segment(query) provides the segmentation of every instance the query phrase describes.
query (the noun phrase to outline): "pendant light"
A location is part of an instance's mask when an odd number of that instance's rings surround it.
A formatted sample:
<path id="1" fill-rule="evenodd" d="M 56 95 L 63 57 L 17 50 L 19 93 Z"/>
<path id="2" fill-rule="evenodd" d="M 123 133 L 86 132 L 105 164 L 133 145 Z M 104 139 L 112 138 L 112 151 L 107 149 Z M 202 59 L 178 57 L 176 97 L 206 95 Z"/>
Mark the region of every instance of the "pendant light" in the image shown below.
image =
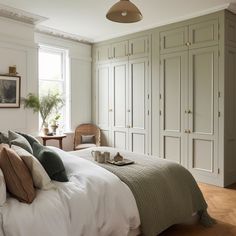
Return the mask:
<path id="1" fill-rule="evenodd" d="M 128 0 L 120 0 L 120 1 L 113 5 L 108 12 L 106 16 L 106 18 L 112 21 L 122 23 L 132 23 L 140 21 L 143 17 L 141 13 L 137 7 L 131 2 Z"/>

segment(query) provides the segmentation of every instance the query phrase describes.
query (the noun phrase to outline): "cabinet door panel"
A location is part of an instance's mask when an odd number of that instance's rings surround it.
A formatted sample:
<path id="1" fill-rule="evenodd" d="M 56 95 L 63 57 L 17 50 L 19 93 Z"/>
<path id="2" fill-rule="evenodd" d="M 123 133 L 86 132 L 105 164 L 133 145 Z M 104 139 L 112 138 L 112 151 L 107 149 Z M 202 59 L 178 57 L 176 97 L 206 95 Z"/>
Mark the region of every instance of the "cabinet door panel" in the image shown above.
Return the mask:
<path id="1" fill-rule="evenodd" d="M 116 128 L 126 128 L 126 121 L 127 117 L 126 113 L 128 100 L 126 94 L 128 82 L 128 64 L 125 62 L 121 63 L 120 63 L 113 65 L 113 80 L 114 88 L 113 86 L 114 96 L 114 119 L 113 126 Z"/>
<path id="2" fill-rule="evenodd" d="M 193 164 L 193 168 L 196 170 L 204 171 L 209 172 L 213 172 L 213 161 L 214 151 L 213 142 L 212 140 L 194 139 L 191 141 L 193 142 L 192 145 L 193 149 L 192 150 Z"/>
<path id="3" fill-rule="evenodd" d="M 144 138 L 137 140 L 143 140 L 142 148 L 145 152 L 149 151 L 144 147 L 147 147 L 148 120 L 147 110 L 148 108 L 148 101 L 147 97 L 148 91 L 148 58 L 140 58 L 142 59 L 137 59 L 130 61 L 129 66 L 129 106 L 128 110 L 129 116 L 129 134 L 130 139 L 129 144 L 129 150 L 136 150 L 132 145 L 138 143 L 133 140 L 134 137 L 138 137 L 137 134 L 143 135 Z M 135 134 L 135 136 L 132 135 Z"/>
<path id="4" fill-rule="evenodd" d="M 181 137 L 173 137 L 164 136 L 164 143 L 163 141 L 164 149 L 164 156 L 163 158 L 168 160 L 173 161 L 177 163 L 181 163 L 181 157 L 182 153 L 181 146 Z"/>
<path id="5" fill-rule="evenodd" d="M 146 150 L 145 143 L 145 134 L 139 134 L 141 133 L 135 134 L 137 133 L 132 133 L 132 152 L 134 152 L 143 154 L 147 153 L 144 151 Z"/>
<path id="6" fill-rule="evenodd" d="M 145 37 L 141 37 L 129 40 L 129 53 L 131 54 L 129 58 L 132 59 L 139 57 L 144 57 L 148 55 L 149 51 L 149 40 L 148 36 L 143 36 Z"/>
<path id="7" fill-rule="evenodd" d="M 112 50 L 113 56 L 113 60 L 118 60 L 128 58 L 128 41 L 123 41 L 121 42 L 120 42 L 112 44 Z"/>
<path id="8" fill-rule="evenodd" d="M 116 149 L 117 148 L 125 150 L 127 149 L 127 132 L 123 131 L 125 132 L 121 131 L 114 131 L 113 134 L 113 145 Z"/>
<path id="9" fill-rule="evenodd" d="M 110 54 L 112 53 L 110 52 L 111 48 L 110 45 L 104 45 L 99 47 L 96 50 L 96 62 L 101 63 L 99 62 L 104 62 L 109 60 L 111 56 Z"/>
<path id="10" fill-rule="evenodd" d="M 188 40 L 188 27 L 182 27 L 174 29 L 173 29 L 161 32 L 160 34 L 160 38 L 161 42 L 160 41 L 161 49 L 161 54 L 166 53 L 174 52 L 178 51 L 187 50 L 188 48 L 186 45 L 186 44 Z"/>
<path id="11" fill-rule="evenodd" d="M 189 167 L 193 174 L 200 175 L 203 173 L 207 175 L 217 175 L 217 159 L 218 115 L 218 47 L 211 47 L 193 50 L 190 50 L 189 55 L 189 107 L 191 111 L 189 115 L 189 127 L 190 131 L 189 138 Z"/>
<path id="12" fill-rule="evenodd" d="M 109 123 L 109 93 L 110 73 L 110 67 L 108 63 L 107 65 L 99 66 L 97 70 L 97 123 L 100 128 L 104 128 L 105 129 L 109 128 L 110 124 Z"/>
<path id="13" fill-rule="evenodd" d="M 111 89 L 113 105 L 112 123 L 113 141 L 113 146 L 116 147 L 120 148 L 125 149 L 128 147 L 128 141 L 127 136 L 128 138 L 128 130 L 127 126 L 128 120 L 128 115 L 127 111 L 128 103 L 128 63 L 127 61 L 123 61 L 121 62 L 113 63 L 112 66 L 112 89 Z"/>
<path id="14" fill-rule="evenodd" d="M 189 40 L 191 44 L 190 49 L 210 46 L 218 44 L 218 20 L 212 20 L 210 21 L 204 22 L 196 24 L 190 25 L 189 28 Z"/>
<path id="15" fill-rule="evenodd" d="M 188 124 L 188 120 L 185 113 L 185 109 L 187 109 L 188 105 L 187 100 L 185 95 L 188 89 L 187 84 L 187 67 L 188 63 L 187 59 L 188 57 L 187 52 L 183 52 L 179 53 L 174 53 L 170 54 L 162 55 L 161 59 L 160 76 L 161 79 L 160 84 L 161 97 L 160 104 L 161 109 L 160 124 L 160 137 L 161 157 L 178 162 L 182 164 L 186 165 L 186 154 L 184 151 L 184 146 L 186 142 L 184 140 L 186 137 L 184 130 L 187 129 Z"/>

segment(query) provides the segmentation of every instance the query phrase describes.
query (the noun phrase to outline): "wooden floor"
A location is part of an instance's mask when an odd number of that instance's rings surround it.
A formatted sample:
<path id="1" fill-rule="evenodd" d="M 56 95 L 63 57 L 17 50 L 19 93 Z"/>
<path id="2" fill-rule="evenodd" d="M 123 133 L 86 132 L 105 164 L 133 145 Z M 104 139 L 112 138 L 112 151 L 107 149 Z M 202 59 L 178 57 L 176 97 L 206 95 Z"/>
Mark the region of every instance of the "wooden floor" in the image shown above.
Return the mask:
<path id="1" fill-rule="evenodd" d="M 198 224 L 196 225 L 177 225 L 170 228 L 161 234 L 161 236 L 221 236 L 236 236 L 236 183 L 228 188 L 221 188 L 209 185 L 203 184 L 199 184 L 200 187 L 207 202 L 208 206 L 208 213 L 218 222 L 214 226 L 210 228 L 206 228 Z"/>

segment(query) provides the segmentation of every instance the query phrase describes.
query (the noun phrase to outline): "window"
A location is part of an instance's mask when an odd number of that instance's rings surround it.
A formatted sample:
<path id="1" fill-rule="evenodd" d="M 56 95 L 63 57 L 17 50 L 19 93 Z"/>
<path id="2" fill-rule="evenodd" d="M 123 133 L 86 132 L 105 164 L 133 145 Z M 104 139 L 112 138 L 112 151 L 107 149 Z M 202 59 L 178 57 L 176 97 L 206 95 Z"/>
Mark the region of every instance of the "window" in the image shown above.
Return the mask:
<path id="1" fill-rule="evenodd" d="M 70 130 L 70 100 L 68 72 L 68 54 L 67 50 L 46 46 L 41 45 L 39 49 L 39 96 L 45 95 L 49 93 L 57 93 L 61 95 L 65 102 L 65 105 L 58 112 L 58 114 L 53 114 L 48 120 L 55 118 L 55 116 L 59 114 L 60 118 L 58 122 L 59 124 L 59 131 L 66 131 Z"/>

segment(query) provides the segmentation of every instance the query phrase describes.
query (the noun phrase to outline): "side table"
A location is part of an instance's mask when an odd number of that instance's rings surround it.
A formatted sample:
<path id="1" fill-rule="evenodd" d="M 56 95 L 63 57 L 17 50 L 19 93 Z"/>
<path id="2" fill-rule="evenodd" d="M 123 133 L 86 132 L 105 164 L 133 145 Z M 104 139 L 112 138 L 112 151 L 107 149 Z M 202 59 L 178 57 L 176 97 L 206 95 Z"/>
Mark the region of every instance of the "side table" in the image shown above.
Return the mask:
<path id="1" fill-rule="evenodd" d="M 41 137 L 43 141 L 43 145 L 46 146 L 47 139 L 48 140 L 57 140 L 59 141 L 59 145 L 60 149 L 63 149 L 63 145 L 62 144 L 63 138 L 66 138 L 66 135 L 64 134 L 60 135 L 55 135 L 51 136 L 43 135 L 39 137 Z"/>

